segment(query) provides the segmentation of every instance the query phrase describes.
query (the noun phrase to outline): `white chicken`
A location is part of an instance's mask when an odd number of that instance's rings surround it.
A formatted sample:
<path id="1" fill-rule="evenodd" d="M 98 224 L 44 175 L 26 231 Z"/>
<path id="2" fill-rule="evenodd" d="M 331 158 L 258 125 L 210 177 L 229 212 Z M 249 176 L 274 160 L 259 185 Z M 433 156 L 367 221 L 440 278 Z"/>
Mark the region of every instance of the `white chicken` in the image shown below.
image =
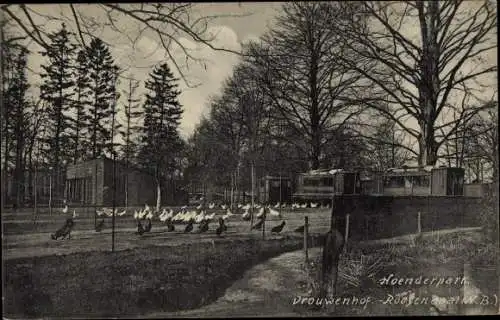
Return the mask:
<path id="1" fill-rule="evenodd" d="M 281 206 L 281 208 L 286 208 L 286 203 L 283 203 Z"/>
<path id="2" fill-rule="evenodd" d="M 246 219 L 250 217 L 250 212 L 247 210 L 246 209 L 242 216 L 242 219 Z"/>
<path id="3" fill-rule="evenodd" d="M 202 204 L 199 204 L 196 208 L 197 210 L 201 210 L 202 208 Z"/>
<path id="4" fill-rule="evenodd" d="M 243 205 L 239 203 L 238 205 L 237 203 L 237 208 L 241 209 L 242 207 L 243 209 Z"/>
<path id="5" fill-rule="evenodd" d="M 202 212 L 196 216 L 195 219 L 195 223 L 201 223 L 205 218 L 205 216 L 203 212 Z"/>
<path id="6" fill-rule="evenodd" d="M 318 207 L 318 203 L 315 203 L 311 202 L 310 205 L 311 208 L 317 208 Z"/>
<path id="7" fill-rule="evenodd" d="M 222 210 L 226 210 L 227 209 L 227 205 L 223 204 L 222 203 L 221 208 Z"/>
<path id="8" fill-rule="evenodd" d="M 68 209 L 68 205 L 64 205 L 66 206 L 62 209 L 62 211 L 64 214 L 68 213 L 69 207 Z"/>
<path id="9" fill-rule="evenodd" d="M 300 208 L 307 208 L 308 204 L 307 206 L 307 203 L 303 203 L 305 204 L 300 205 Z"/>
<path id="10" fill-rule="evenodd" d="M 215 203 L 210 203 L 209 205 L 209 209 L 214 209 L 215 207 Z"/>
<path id="11" fill-rule="evenodd" d="M 260 209 L 262 206 L 259 204 L 255 204 L 255 208 L 258 209 Z"/>
<path id="12" fill-rule="evenodd" d="M 269 211 L 270 215 L 274 216 L 279 217 L 281 216 L 279 211 L 275 210 L 271 208 L 269 208 Z"/>
<path id="13" fill-rule="evenodd" d="M 205 215 L 204 221 L 205 220 L 209 220 L 207 221 L 213 220 L 215 216 L 215 212 L 213 212 L 213 213 L 209 215 Z"/>
<path id="14" fill-rule="evenodd" d="M 251 204 L 248 204 L 242 207 L 240 208 L 244 210 L 249 210 L 251 206 Z"/>
<path id="15" fill-rule="evenodd" d="M 265 209 L 263 206 L 259 211 L 257 215 L 256 216 L 257 218 L 261 218 L 265 213 Z"/>
<path id="16" fill-rule="evenodd" d="M 121 211 L 123 212 L 118 212 L 117 214 L 118 216 L 122 216 L 126 214 L 126 210 Z"/>
<path id="17" fill-rule="evenodd" d="M 225 220 L 232 216 L 233 216 L 233 214 L 230 210 L 229 208 L 228 208 L 225 215 L 222 216 L 222 219 Z"/>
<path id="18" fill-rule="evenodd" d="M 274 208 L 279 208 L 280 206 L 280 202 L 276 203 L 276 205 L 274 205 Z"/>
<path id="19" fill-rule="evenodd" d="M 72 217 L 75 218 L 79 215 L 76 214 L 76 212 L 74 209 Z"/>

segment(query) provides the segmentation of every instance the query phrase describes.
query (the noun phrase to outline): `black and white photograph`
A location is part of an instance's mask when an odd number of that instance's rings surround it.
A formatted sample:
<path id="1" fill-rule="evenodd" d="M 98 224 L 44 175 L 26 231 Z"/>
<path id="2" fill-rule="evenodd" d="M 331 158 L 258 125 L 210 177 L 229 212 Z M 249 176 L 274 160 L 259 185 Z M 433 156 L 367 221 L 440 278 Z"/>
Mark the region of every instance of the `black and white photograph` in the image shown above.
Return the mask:
<path id="1" fill-rule="evenodd" d="M 1 145 L 2 319 L 110 319 L 285 317 L 464 316 L 500 314 L 500 297 L 497 2 L 492 0 L 447 0 L 439 1 L 353 1 L 46 3 L 0 3 Z"/>

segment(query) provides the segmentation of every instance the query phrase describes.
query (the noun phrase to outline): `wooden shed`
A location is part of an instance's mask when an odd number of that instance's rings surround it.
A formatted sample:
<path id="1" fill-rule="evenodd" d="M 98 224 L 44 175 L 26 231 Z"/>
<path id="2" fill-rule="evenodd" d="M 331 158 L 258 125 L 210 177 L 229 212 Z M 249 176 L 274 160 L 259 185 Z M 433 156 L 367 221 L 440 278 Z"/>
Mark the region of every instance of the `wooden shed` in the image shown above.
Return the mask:
<path id="1" fill-rule="evenodd" d="M 259 190 L 259 201 L 263 203 L 287 203 L 291 202 L 291 198 L 292 190 L 291 180 L 289 177 L 273 176 L 265 176 L 260 179 Z"/>
<path id="2" fill-rule="evenodd" d="M 459 196 L 464 196 L 464 180 L 465 170 L 461 168 L 439 167 L 441 168 L 433 168 L 431 172 L 432 179 L 431 180 L 431 195 L 444 196 L 448 196 L 452 195 Z"/>
<path id="3" fill-rule="evenodd" d="M 75 164 L 68 166 L 66 174 L 66 197 L 70 203 L 77 205 L 111 206 L 113 197 L 113 163 L 111 159 L 106 158 L 102 158 Z M 156 195 L 157 193 L 156 184 L 153 176 L 143 170 L 130 166 L 127 168 L 123 162 L 115 161 L 116 185 L 115 202 L 117 206 L 124 206 L 127 198 L 127 206 L 142 206 L 146 203 L 152 205 L 156 203 Z M 162 189 L 162 204 L 173 204 L 177 202 L 180 192 L 178 186 L 172 181 L 164 181 L 164 185 Z M 187 198 L 182 201 L 188 202 Z"/>

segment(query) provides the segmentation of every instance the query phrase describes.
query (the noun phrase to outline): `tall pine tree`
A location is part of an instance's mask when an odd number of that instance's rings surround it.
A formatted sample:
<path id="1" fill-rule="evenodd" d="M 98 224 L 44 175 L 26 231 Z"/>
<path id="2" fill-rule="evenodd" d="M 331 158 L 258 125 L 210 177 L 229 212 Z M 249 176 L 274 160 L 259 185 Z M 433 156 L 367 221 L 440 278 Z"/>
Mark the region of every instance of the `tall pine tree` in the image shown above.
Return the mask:
<path id="1" fill-rule="evenodd" d="M 141 158 L 143 163 L 154 173 L 157 186 L 157 201 L 156 206 L 158 211 L 161 205 L 162 184 L 166 179 L 170 177 L 175 169 L 176 161 L 176 157 L 181 150 L 183 144 L 178 132 L 179 123 L 183 112 L 182 107 L 178 100 L 179 92 L 177 81 L 167 64 L 165 63 L 155 67 L 150 75 L 150 79 L 146 81 L 145 86 L 148 91 L 144 105 L 144 134 L 142 140 Z"/>
<path id="2" fill-rule="evenodd" d="M 24 157 L 26 137 L 26 133 L 29 124 L 28 119 L 28 104 L 26 100 L 26 93 L 29 86 L 27 82 L 26 71 L 26 67 L 28 50 L 24 47 L 16 43 L 11 43 L 7 46 L 2 45 L 2 102 L 3 106 L 2 119 L 2 144 L 4 145 L 3 156 L 3 169 L 4 177 L 1 182 L 6 181 L 7 176 L 11 176 L 12 186 L 11 202 L 18 207 L 21 206 L 24 199 L 25 165 Z M 6 198 L 9 198 L 7 194 L 3 194 Z M 4 191 L 9 190 L 6 187 Z"/>
<path id="3" fill-rule="evenodd" d="M 74 54 L 76 49 L 75 45 L 71 43 L 70 38 L 71 34 L 63 23 L 60 31 L 50 34 L 49 33 L 50 45 L 46 50 L 41 52 L 42 56 L 46 57 L 48 61 L 47 65 L 41 65 L 43 71 L 41 75 L 43 83 L 40 87 L 40 95 L 41 99 L 47 102 L 47 109 L 48 133 L 46 141 L 47 145 L 46 154 L 53 168 L 51 173 L 54 177 L 54 194 L 56 198 L 62 198 L 64 185 L 64 174 L 62 166 L 64 162 L 69 160 L 71 156 L 70 152 L 71 148 L 71 133 L 73 125 L 73 120 L 70 113 L 72 105 L 73 89 L 74 84 L 73 75 Z"/>
<path id="4" fill-rule="evenodd" d="M 116 95 L 116 82 L 115 76 L 117 69 L 115 65 L 109 49 L 100 38 L 94 38 L 87 49 L 87 70 L 89 77 L 89 82 L 85 92 L 86 97 L 89 99 L 88 120 L 89 137 L 91 157 L 94 159 L 105 155 L 105 151 L 110 150 L 110 141 L 112 141 L 111 132 L 111 126 Z"/>
<path id="5" fill-rule="evenodd" d="M 125 176 L 125 206 L 128 207 L 128 168 L 136 153 L 137 149 L 137 139 L 140 133 L 140 127 L 139 121 L 141 120 L 142 114 L 141 105 L 139 104 L 140 100 L 136 96 L 137 89 L 139 88 L 139 82 L 129 78 L 129 84 L 128 89 L 124 92 L 127 98 L 127 102 L 124 107 L 124 117 L 125 115 L 124 123 L 119 133 L 124 143 L 122 148 L 122 152 L 126 167 Z"/>
<path id="6" fill-rule="evenodd" d="M 89 107 L 90 102 L 88 98 L 88 89 L 90 84 L 90 80 L 88 72 L 88 65 L 87 52 L 85 49 L 81 49 L 77 54 L 74 77 L 75 81 L 74 92 L 75 94 L 73 104 L 73 108 L 75 116 L 74 123 L 74 131 L 73 140 L 74 144 L 73 149 L 73 163 L 86 158 L 85 150 L 87 150 L 89 146 L 89 134 L 88 125 L 90 118 L 87 112 Z"/>
<path id="7" fill-rule="evenodd" d="M 57 169 L 60 165 L 62 159 L 68 159 L 69 143 L 69 137 L 70 133 L 68 129 L 72 127 L 72 119 L 69 114 L 72 103 L 74 81 L 73 78 L 73 68 L 75 45 L 70 42 L 71 33 L 66 28 L 64 22 L 60 31 L 50 34 L 50 47 L 46 50 L 40 53 L 48 59 L 48 64 L 40 67 L 44 70 L 41 74 L 43 83 L 40 87 L 40 92 L 41 98 L 47 102 L 48 121 L 50 122 L 50 126 L 51 136 L 47 142 L 49 146 L 48 153 L 51 157 L 51 163 Z"/>

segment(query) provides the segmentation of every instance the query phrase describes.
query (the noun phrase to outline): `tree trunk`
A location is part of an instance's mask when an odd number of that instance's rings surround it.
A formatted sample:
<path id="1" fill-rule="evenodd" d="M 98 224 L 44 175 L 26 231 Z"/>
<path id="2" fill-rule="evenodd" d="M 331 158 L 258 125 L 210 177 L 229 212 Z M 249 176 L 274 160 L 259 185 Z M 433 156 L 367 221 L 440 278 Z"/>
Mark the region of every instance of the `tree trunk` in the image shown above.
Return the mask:
<path id="1" fill-rule="evenodd" d="M 420 123 L 421 133 L 418 139 L 419 147 L 418 165 L 421 166 L 431 165 L 435 165 L 438 159 L 437 154 L 438 146 L 435 140 L 434 129 L 433 125 L 426 122 Z"/>

